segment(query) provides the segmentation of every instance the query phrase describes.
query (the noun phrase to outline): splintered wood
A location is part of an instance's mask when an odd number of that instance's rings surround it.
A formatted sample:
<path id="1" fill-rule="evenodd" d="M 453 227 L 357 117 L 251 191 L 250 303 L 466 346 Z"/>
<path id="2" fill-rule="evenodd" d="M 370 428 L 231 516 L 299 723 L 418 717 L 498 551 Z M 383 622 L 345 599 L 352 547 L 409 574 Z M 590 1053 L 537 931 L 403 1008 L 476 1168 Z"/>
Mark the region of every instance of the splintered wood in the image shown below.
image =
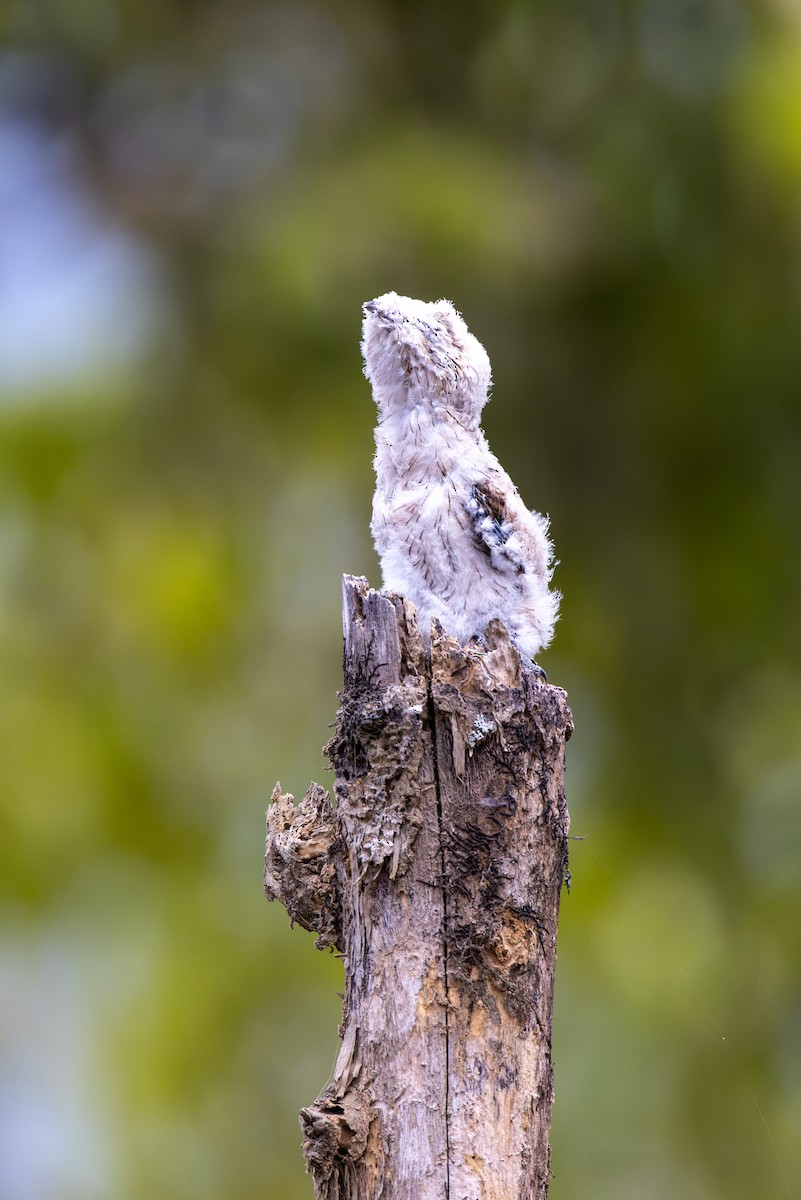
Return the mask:
<path id="1" fill-rule="evenodd" d="M 306 1161 L 321 1200 L 545 1200 L 550 1156 L 548 1141 L 552 1105 L 551 1026 L 559 899 L 567 868 L 568 815 L 563 785 L 565 743 L 573 729 L 564 691 L 544 683 L 523 661 L 499 621 L 487 626 L 485 644 L 463 647 L 435 624 L 427 650 L 408 601 L 369 589 L 365 579 L 344 577 L 344 683 L 335 733 L 326 750 L 336 774 L 336 807 L 315 783 L 298 806 L 276 786 L 269 812 L 264 886 L 268 898 L 281 900 L 293 920 L 318 934 L 317 945 L 341 950 L 345 971 L 342 1044 L 331 1081 L 316 1102 L 301 1112 Z"/>

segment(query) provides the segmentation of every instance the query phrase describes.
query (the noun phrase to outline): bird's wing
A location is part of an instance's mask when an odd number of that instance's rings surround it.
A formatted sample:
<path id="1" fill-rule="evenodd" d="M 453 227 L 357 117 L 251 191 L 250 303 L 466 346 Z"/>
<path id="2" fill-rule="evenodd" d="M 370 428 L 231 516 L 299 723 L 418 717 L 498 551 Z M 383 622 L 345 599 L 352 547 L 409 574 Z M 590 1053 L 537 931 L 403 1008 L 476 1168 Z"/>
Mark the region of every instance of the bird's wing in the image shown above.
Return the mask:
<path id="1" fill-rule="evenodd" d="M 511 510 L 504 492 L 489 480 L 481 480 L 471 488 L 466 506 L 476 547 L 491 560 L 493 567 L 506 574 L 517 575 L 524 573 L 527 567 L 520 536 L 519 515 Z"/>

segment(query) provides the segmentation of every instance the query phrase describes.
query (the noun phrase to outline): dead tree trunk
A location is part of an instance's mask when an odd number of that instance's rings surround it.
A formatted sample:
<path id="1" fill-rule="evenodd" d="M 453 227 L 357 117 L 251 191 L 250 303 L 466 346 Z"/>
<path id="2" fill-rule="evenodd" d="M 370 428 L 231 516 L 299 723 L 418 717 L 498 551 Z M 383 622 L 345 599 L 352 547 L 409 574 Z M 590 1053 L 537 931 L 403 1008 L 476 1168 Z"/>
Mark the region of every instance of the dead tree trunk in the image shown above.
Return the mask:
<path id="1" fill-rule="evenodd" d="M 410 603 L 369 589 L 365 580 L 344 577 L 344 683 L 335 734 L 326 749 L 336 773 L 336 807 L 315 783 L 298 806 L 277 785 L 269 811 L 264 890 L 270 899 L 281 899 L 292 920 L 318 933 L 318 946 L 339 948 L 346 968 L 342 1044 L 331 1081 L 317 1101 L 301 1113 L 306 1158 L 319 1200 L 542 1200 L 548 1191 L 552 1094 L 551 1023 L 559 898 L 567 867 L 568 814 L 563 791 L 564 746 L 573 726 L 564 691 L 544 683 L 523 663 L 500 622 L 487 627 L 487 646 L 462 647 L 435 624 L 427 652 Z"/>

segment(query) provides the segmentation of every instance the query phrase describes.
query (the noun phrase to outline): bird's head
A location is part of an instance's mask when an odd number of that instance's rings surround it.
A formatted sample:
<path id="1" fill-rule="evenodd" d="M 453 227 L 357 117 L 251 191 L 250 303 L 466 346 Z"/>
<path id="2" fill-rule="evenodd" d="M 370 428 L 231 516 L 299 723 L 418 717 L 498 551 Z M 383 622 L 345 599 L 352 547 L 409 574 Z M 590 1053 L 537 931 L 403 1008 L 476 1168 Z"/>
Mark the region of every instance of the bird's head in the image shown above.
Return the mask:
<path id="1" fill-rule="evenodd" d="M 483 347 L 469 331 L 461 316 L 450 302 L 445 300 L 428 303 L 391 292 L 364 304 L 363 341 L 364 371 L 373 388 L 374 397 L 381 413 L 387 413 L 402 406 L 426 404 L 452 411 L 462 420 L 477 421 L 487 400 L 491 374 L 489 359 Z"/>

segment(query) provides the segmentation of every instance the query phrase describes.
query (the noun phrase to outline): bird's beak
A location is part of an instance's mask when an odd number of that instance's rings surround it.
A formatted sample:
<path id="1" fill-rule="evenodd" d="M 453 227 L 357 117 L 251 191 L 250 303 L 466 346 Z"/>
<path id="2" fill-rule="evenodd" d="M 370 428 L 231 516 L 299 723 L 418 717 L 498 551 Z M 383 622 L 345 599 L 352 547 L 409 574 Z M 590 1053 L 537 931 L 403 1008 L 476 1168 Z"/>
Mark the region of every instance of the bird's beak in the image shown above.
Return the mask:
<path id="1" fill-rule="evenodd" d="M 377 302 L 374 299 L 363 304 L 362 308 L 365 315 L 372 315 L 378 312 Z"/>

